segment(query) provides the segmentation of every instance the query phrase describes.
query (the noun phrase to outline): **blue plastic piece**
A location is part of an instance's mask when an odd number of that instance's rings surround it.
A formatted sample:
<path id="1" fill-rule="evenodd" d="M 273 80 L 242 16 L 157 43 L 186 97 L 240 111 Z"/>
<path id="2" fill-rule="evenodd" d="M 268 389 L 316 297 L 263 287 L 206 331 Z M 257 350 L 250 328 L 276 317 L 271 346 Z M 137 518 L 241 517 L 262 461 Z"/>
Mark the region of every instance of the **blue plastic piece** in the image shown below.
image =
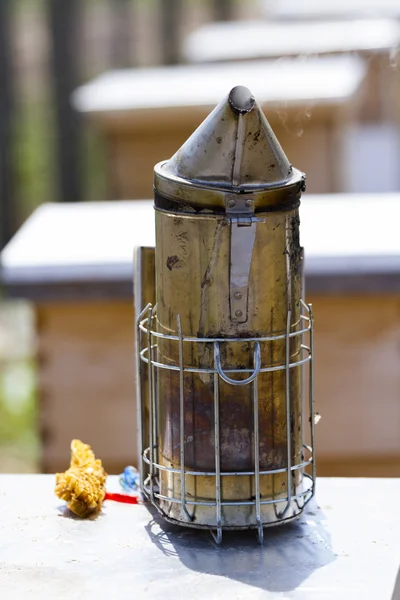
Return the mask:
<path id="1" fill-rule="evenodd" d="M 137 492 L 140 486 L 140 476 L 138 471 L 135 467 L 131 466 L 127 466 L 124 470 L 119 477 L 119 481 L 120 485 L 124 491 L 128 493 L 133 492 Z"/>

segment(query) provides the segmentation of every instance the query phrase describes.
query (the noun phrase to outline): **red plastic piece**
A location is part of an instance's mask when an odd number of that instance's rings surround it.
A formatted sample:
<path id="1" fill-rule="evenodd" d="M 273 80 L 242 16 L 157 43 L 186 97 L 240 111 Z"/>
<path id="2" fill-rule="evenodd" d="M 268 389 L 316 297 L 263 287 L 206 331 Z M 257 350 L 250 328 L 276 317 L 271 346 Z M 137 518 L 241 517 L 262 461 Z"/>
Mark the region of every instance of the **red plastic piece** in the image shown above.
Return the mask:
<path id="1" fill-rule="evenodd" d="M 105 499 L 106 500 L 110 500 L 122 503 L 135 504 L 139 504 L 139 500 L 138 496 L 132 496 L 118 493 L 114 493 L 106 492 Z"/>

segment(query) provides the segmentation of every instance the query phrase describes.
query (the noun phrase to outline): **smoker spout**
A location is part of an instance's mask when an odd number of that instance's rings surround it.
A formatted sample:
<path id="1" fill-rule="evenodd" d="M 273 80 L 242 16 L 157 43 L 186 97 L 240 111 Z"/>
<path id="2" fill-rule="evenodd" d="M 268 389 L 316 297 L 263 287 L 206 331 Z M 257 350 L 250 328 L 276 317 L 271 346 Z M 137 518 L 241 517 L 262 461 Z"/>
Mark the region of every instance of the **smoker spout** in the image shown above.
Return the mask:
<path id="1" fill-rule="evenodd" d="M 249 89 L 243 86 L 236 86 L 229 93 L 216 107 L 170 160 L 159 163 L 155 168 L 155 190 L 160 196 L 184 200 L 193 205 L 206 205 L 211 208 L 225 204 L 227 194 L 253 194 L 252 200 L 257 208 L 266 205 L 278 205 L 287 199 L 286 191 L 291 191 L 293 199 L 304 186 L 304 174 L 293 168 L 272 130 L 262 110 Z M 284 195 L 278 192 L 283 188 L 286 190 Z"/>

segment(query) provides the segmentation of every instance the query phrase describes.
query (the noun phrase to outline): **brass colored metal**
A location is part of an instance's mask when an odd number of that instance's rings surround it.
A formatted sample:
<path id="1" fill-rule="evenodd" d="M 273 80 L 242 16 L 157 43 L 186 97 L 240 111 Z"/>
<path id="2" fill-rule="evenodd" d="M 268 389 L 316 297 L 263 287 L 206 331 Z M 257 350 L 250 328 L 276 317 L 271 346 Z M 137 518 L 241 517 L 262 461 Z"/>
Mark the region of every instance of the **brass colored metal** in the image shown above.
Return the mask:
<path id="1" fill-rule="evenodd" d="M 298 243 L 298 208 L 284 213 L 277 212 L 265 214 L 265 222 L 258 223 L 249 280 L 249 319 L 243 324 L 232 323 L 229 317 L 229 279 L 230 223 L 224 216 L 199 218 L 156 211 L 156 267 L 157 317 L 159 332 L 176 332 L 176 320 L 179 313 L 184 335 L 214 338 L 226 336 L 227 340 L 221 347 L 223 369 L 253 368 L 253 344 L 228 343 L 229 338 L 285 334 L 288 309 L 292 315 L 291 331 L 300 329 L 301 255 Z M 254 470 L 253 441 L 253 407 L 251 386 L 236 387 L 220 382 L 221 472 Z M 187 374 L 184 380 L 186 457 L 186 467 L 195 471 L 213 471 L 215 460 L 213 398 L 213 375 Z M 283 468 L 287 465 L 285 383 L 285 371 L 259 374 L 260 452 L 260 470 Z M 172 425 L 179 422 L 179 373 L 171 371 L 160 371 L 157 390 L 159 411 L 159 461 L 166 466 L 179 465 L 180 458 L 179 428 Z M 292 464 L 301 463 L 302 447 L 301 423 L 302 401 L 299 368 L 290 372 L 293 451 Z M 254 498 L 253 477 L 223 478 L 222 497 L 225 501 Z M 214 359 L 212 345 L 205 347 L 193 344 L 185 348 L 183 361 L 186 366 L 212 367 Z M 265 367 L 285 363 L 285 339 L 261 343 L 261 362 Z M 278 498 L 287 495 L 285 472 L 278 475 L 261 477 L 261 498 Z M 186 492 L 194 497 L 215 499 L 213 478 L 186 478 Z M 239 512 L 236 508 L 225 507 L 224 512 L 225 522 L 238 526 L 248 526 L 255 519 L 251 509 Z M 163 472 L 160 483 L 161 493 L 179 498 L 180 476 Z M 158 342 L 159 360 L 177 364 L 176 345 L 160 338 Z M 184 520 L 180 505 L 160 502 L 167 516 L 180 521 Z M 196 515 L 196 522 L 215 526 L 215 511 L 211 508 Z M 294 363 L 300 352 L 300 338 L 296 336 L 291 344 L 290 359 Z M 262 511 L 266 521 L 278 520 L 278 515 L 272 514 L 274 507 L 265 506 Z M 300 472 L 294 471 L 292 483 L 293 489 L 300 484 Z"/>
<path id="2" fill-rule="evenodd" d="M 156 481 L 151 473 L 144 488 L 147 494 L 167 518 L 188 526 L 217 528 L 219 542 L 222 528 L 258 527 L 261 540 L 263 526 L 276 524 L 297 517 L 308 499 L 304 476 L 303 397 L 301 367 L 303 354 L 302 335 L 293 335 L 304 330 L 302 312 L 303 254 L 299 239 L 299 203 L 305 176 L 291 166 L 261 110 L 248 90 L 238 86 L 229 94 L 171 159 L 155 166 L 156 245 L 155 260 L 157 309 L 148 316 L 147 332 L 149 341 L 141 356 L 164 368 L 149 368 L 154 398 L 149 419 L 155 426 L 145 459 L 150 468 L 159 464 Z"/>

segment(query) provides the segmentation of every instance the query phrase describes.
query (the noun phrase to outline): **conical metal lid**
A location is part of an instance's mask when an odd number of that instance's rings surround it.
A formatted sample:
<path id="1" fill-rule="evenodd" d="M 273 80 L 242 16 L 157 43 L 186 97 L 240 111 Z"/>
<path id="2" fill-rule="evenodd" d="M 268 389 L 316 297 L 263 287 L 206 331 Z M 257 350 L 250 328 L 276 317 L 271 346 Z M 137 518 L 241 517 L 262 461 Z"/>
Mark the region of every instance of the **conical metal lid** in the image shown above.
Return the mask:
<path id="1" fill-rule="evenodd" d="M 211 207 L 226 204 L 227 195 L 251 194 L 252 199 L 259 204 L 277 204 L 283 202 L 283 194 L 276 192 L 284 190 L 291 196 L 299 196 L 304 186 L 305 176 L 291 165 L 272 130 L 263 112 L 248 89 L 242 86 L 236 86 L 217 106 L 170 160 L 158 164 L 155 168 L 155 192 L 173 199 L 181 199 L 191 204 Z"/>

